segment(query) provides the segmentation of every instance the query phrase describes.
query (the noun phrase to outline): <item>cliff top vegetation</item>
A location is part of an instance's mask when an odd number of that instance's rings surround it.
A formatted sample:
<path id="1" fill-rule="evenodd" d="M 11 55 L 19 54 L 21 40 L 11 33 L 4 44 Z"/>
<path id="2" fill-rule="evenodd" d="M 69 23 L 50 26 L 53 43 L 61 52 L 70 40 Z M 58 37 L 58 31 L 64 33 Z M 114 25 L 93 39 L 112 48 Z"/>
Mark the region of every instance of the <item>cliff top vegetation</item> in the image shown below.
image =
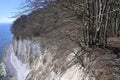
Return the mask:
<path id="1" fill-rule="evenodd" d="M 30 14 L 21 16 L 14 22 L 12 27 L 11 30 L 15 37 L 17 38 L 22 37 L 20 38 L 33 37 L 37 37 L 41 36 L 42 37 L 57 38 L 57 37 L 61 38 L 64 36 L 69 37 L 69 39 L 70 39 L 78 44 L 80 45 L 78 46 L 84 46 L 90 47 L 95 45 L 99 45 L 103 46 L 103 47 L 107 45 L 107 39 L 110 37 L 118 37 L 120 33 L 120 13 L 119 15 L 120 9 L 119 11 L 120 4 L 120 0 L 107 0 L 103 1 L 99 0 L 43 0 L 27 0 L 26 4 L 27 10 L 24 11 L 32 11 Z"/>

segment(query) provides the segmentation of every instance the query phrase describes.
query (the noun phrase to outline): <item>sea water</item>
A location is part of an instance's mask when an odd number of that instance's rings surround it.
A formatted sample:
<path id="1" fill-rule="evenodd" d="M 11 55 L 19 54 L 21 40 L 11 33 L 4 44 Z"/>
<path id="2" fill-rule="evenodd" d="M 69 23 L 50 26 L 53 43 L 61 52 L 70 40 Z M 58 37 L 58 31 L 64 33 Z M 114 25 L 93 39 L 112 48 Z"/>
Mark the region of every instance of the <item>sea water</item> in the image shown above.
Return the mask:
<path id="1" fill-rule="evenodd" d="M 4 48 L 7 44 L 9 44 L 12 39 L 12 35 L 10 30 L 11 26 L 11 24 L 7 24 L 3 23 L 5 24 L 1 23 L 3 24 L 0 23 L 0 62 L 2 60 Z"/>

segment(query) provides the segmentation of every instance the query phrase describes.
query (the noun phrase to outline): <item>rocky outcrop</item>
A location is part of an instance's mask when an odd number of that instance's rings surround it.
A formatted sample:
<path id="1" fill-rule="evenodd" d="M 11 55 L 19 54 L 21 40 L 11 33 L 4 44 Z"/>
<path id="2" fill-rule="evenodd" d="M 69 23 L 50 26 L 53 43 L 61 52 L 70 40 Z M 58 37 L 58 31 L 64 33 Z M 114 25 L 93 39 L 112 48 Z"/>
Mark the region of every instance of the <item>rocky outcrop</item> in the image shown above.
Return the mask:
<path id="1" fill-rule="evenodd" d="M 59 45 L 54 45 L 54 42 L 50 43 L 45 39 L 41 38 L 37 39 L 34 38 L 34 40 L 27 39 L 25 40 L 18 40 L 14 39 L 12 43 L 6 48 L 5 52 L 6 56 L 4 57 L 5 63 L 8 69 L 8 76 L 10 80 L 80 80 L 84 79 L 85 80 L 89 80 L 91 77 L 91 80 L 94 80 L 94 77 L 89 73 L 85 73 L 85 68 L 80 65 L 75 55 L 72 51 L 76 52 L 80 48 L 75 47 L 75 45 L 66 43 L 66 46 L 70 47 L 68 48 L 70 49 L 65 48 L 63 49 L 59 47 L 60 43 Z M 73 47 L 74 46 L 74 49 Z"/>
<path id="2" fill-rule="evenodd" d="M 76 46 L 76 45 L 71 42 L 71 43 L 68 41 L 64 41 L 64 43 L 56 43 L 54 40 L 52 41 L 45 38 L 39 38 L 41 37 L 37 38 L 23 40 L 21 39 L 17 40 L 15 38 L 10 45 L 6 47 L 5 51 L 5 55 L 4 59 L 7 69 L 8 76 L 9 80 L 120 80 L 120 57 L 119 59 L 115 53 L 111 50 L 104 48 L 106 49 L 100 48 L 88 48 L 84 50 L 82 50 Z M 60 47 L 63 45 L 64 45 L 62 48 Z"/>
<path id="3" fill-rule="evenodd" d="M 6 47 L 5 51 L 5 55 L 4 60 L 7 67 L 7 71 L 9 79 L 10 80 L 120 80 L 120 58 L 117 57 L 117 56 L 112 50 L 99 48 L 88 48 L 84 50 L 82 50 L 76 46 L 76 45 L 71 42 L 71 43 L 68 41 L 64 41 L 64 43 L 56 43 L 54 40 L 52 41 L 45 38 L 39 38 L 41 37 L 37 38 L 23 40 L 21 39 L 18 40 L 14 39 L 10 45 Z M 61 45 L 65 45 L 62 47 L 61 49 Z"/>

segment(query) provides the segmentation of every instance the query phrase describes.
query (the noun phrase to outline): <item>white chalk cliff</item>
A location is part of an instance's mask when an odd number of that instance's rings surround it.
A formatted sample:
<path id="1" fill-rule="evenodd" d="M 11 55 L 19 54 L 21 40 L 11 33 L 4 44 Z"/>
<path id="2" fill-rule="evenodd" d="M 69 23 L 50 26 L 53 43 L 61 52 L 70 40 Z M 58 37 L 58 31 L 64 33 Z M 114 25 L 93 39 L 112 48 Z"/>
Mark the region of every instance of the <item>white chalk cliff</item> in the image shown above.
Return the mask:
<path id="1" fill-rule="evenodd" d="M 48 43 L 45 39 L 40 39 L 32 40 L 28 39 L 24 40 L 20 39 L 18 40 L 14 39 L 11 43 L 11 44 L 6 47 L 5 51 L 5 55 L 4 60 L 7 67 L 7 71 L 9 80 L 84 80 L 95 80 L 94 75 L 93 77 L 91 73 L 87 73 L 84 71 L 86 71 L 84 67 L 82 67 L 80 63 L 77 60 L 73 52 L 69 50 L 64 49 L 60 49 L 58 46 L 53 44 L 53 45 Z M 73 51 L 75 52 L 80 49 L 77 48 L 74 48 Z M 47 46 L 45 45 L 48 44 Z"/>
<path id="2" fill-rule="evenodd" d="M 68 40 L 57 40 L 40 37 L 32 37 L 34 38 L 22 39 L 13 39 L 13 41 L 6 47 L 5 52 L 4 61 L 6 66 L 7 76 L 8 80 L 120 80 L 120 76 L 119 72 L 120 72 L 119 66 L 120 62 L 120 58 L 111 50 L 99 48 L 95 47 L 96 48 L 87 48 L 87 50 L 84 50 L 79 47 L 74 43 L 73 43 Z"/>

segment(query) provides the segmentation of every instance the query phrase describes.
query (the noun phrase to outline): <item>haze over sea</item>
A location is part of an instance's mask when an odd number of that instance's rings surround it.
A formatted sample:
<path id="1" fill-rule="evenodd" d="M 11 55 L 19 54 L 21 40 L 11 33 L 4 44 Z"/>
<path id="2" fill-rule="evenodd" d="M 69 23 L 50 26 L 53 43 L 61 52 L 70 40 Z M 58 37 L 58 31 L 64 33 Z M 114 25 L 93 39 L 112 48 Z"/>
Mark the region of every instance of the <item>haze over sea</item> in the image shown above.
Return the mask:
<path id="1" fill-rule="evenodd" d="M 0 23 L 0 61 L 2 59 L 4 47 L 8 44 L 9 44 L 12 39 L 12 35 L 10 31 L 11 24 L 7 23 L 9 24 L 5 23 Z"/>

